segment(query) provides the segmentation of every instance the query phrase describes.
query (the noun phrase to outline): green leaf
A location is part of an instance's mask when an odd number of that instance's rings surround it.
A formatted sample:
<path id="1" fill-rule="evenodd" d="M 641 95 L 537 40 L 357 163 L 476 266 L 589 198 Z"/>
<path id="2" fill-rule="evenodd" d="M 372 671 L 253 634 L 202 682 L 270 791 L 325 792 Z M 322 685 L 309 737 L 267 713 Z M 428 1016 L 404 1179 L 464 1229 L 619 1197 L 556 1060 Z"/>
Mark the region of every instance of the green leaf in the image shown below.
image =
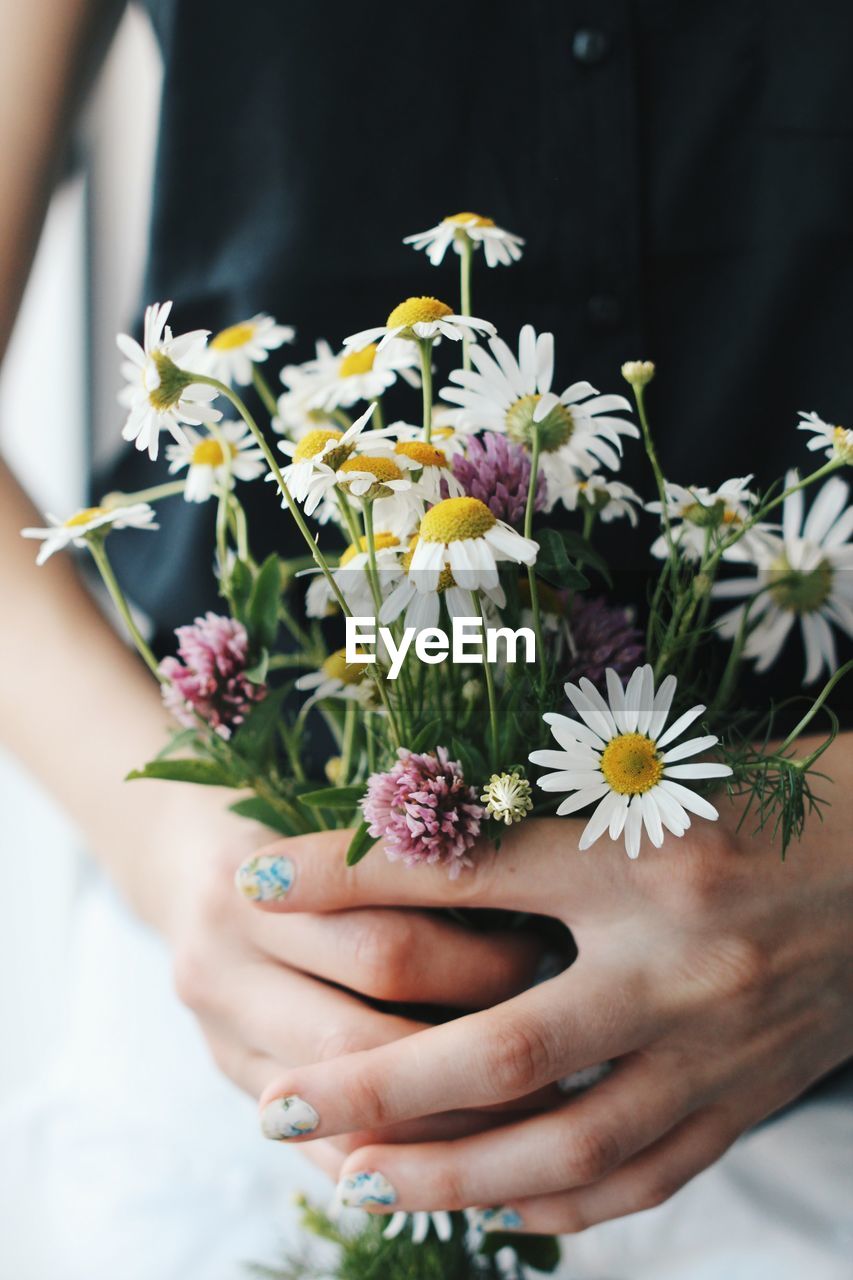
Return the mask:
<path id="1" fill-rule="evenodd" d="M 368 824 L 362 821 L 355 832 L 346 855 L 346 865 L 350 867 L 355 865 L 363 859 L 378 839 L 368 834 Z"/>
<path id="2" fill-rule="evenodd" d="M 251 796 L 236 802 L 229 806 L 230 810 L 238 815 L 258 822 L 265 826 L 286 836 L 297 834 L 296 828 L 287 822 L 289 821 L 271 805 L 257 796 Z"/>
<path id="3" fill-rule="evenodd" d="M 299 796 L 300 802 L 313 807 L 335 809 L 352 809 L 358 804 L 365 792 L 364 784 L 339 787 L 331 787 L 310 791 Z"/>
<path id="4" fill-rule="evenodd" d="M 246 669 L 244 673 L 247 679 L 251 682 L 259 685 L 265 683 L 268 674 L 270 662 L 270 655 L 267 648 L 262 648 L 258 661 L 251 667 Z"/>
<path id="5" fill-rule="evenodd" d="M 273 552 L 264 562 L 255 580 L 248 604 L 248 626 L 255 648 L 272 650 L 278 630 L 278 613 L 282 590 L 281 564 L 278 557 Z"/>
<path id="6" fill-rule="evenodd" d="M 444 745 L 439 740 L 439 734 L 442 728 L 442 722 L 441 718 L 435 718 L 427 723 L 419 732 L 413 742 L 410 749 L 414 752 L 434 751 L 437 745 Z"/>
<path id="7" fill-rule="evenodd" d="M 288 685 L 283 685 L 267 693 L 264 699 L 255 705 L 237 730 L 231 742 L 234 751 L 242 758 L 254 764 L 261 762 L 265 758 L 282 715 L 282 703 L 288 691 Z"/>
<path id="8" fill-rule="evenodd" d="M 252 590 L 253 580 L 252 570 L 244 560 L 235 560 L 231 569 L 230 590 L 234 613 L 238 620 L 246 624 L 248 620 L 247 607 Z"/>
<path id="9" fill-rule="evenodd" d="M 154 758 L 156 760 L 163 760 L 169 757 L 175 752 L 179 751 L 195 743 L 197 734 L 196 730 L 192 728 L 188 728 L 175 733 L 171 737 L 167 743 Z"/>
<path id="10" fill-rule="evenodd" d="M 565 529 L 559 532 L 568 555 L 583 564 L 595 569 L 604 579 L 608 585 L 612 585 L 612 579 L 609 567 L 605 559 L 593 546 L 590 541 L 576 531 Z"/>
<path id="11" fill-rule="evenodd" d="M 233 787 L 241 784 L 223 764 L 212 761 L 200 759 L 182 759 L 164 760 L 158 759 L 150 762 L 141 769 L 132 771 L 126 775 L 126 780 L 149 778 L 186 782 L 204 785 Z"/>
<path id="12" fill-rule="evenodd" d="M 543 1273 L 553 1273 L 559 1265 L 561 1258 L 561 1252 L 558 1239 L 552 1236 L 519 1234 L 499 1232 L 490 1232 L 480 1248 L 480 1253 L 488 1257 L 493 1257 L 503 1249 L 509 1247 L 514 1251 L 521 1262 Z"/>
<path id="13" fill-rule="evenodd" d="M 560 530 L 546 529 L 541 531 L 538 538 L 540 549 L 534 568 L 537 575 L 555 587 L 579 590 L 589 585 L 589 581 L 571 560 Z"/>

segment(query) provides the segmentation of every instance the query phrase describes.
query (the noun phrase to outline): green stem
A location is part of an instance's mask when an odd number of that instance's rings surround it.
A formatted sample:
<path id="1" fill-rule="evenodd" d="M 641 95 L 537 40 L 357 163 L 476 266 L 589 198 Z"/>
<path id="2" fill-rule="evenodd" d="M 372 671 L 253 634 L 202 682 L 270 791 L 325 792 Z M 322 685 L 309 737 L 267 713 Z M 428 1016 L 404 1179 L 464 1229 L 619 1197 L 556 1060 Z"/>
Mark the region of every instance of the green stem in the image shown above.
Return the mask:
<path id="1" fill-rule="evenodd" d="M 371 429 L 376 430 L 382 430 L 384 427 L 384 416 L 382 406 L 382 401 L 381 396 L 377 396 L 371 402 L 375 407 L 371 423 Z"/>
<path id="2" fill-rule="evenodd" d="M 493 674 L 490 664 L 484 654 L 484 672 L 488 698 L 491 732 L 491 763 L 493 771 L 498 768 L 499 735 L 497 705 Z M 474 594 L 485 631 L 486 625 L 486 618 L 481 593 L 475 590 Z"/>
<path id="3" fill-rule="evenodd" d="M 232 493 L 230 497 L 229 508 L 233 524 L 238 557 L 242 561 L 248 563 L 251 559 L 248 538 L 248 529 L 245 511 L 239 499 Z"/>
<path id="4" fill-rule="evenodd" d="M 473 244 L 466 234 L 461 243 L 462 251 L 460 255 L 460 314 L 464 316 L 471 316 L 471 285 L 473 250 Z M 463 367 L 465 371 L 469 371 L 471 366 L 470 355 L 470 339 L 467 333 L 463 337 Z"/>
<path id="5" fill-rule="evenodd" d="M 269 414 L 272 419 L 278 415 L 278 407 L 276 398 L 268 382 L 263 374 L 257 364 L 253 364 L 253 383 L 258 394 Z"/>
<path id="6" fill-rule="evenodd" d="M 135 622 L 126 599 L 119 585 L 107 556 L 103 538 L 87 539 L 89 549 L 103 581 L 139 653 L 159 683 L 164 684 L 169 682 L 160 670 L 158 662 Z"/>
<path id="7" fill-rule="evenodd" d="M 357 719 L 357 707 L 355 701 L 348 701 L 346 705 L 341 766 L 341 785 L 347 785 L 351 775 Z"/>
<path id="8" fill-rule="evenodd" d="M 433 401 L 432 380 L 432 339 L 419 340 L 421 364 L 423 403 L 423 424 L 424 438 L 427 443 L 431 442 L 432 426 L 432 405 Z"/>
<path id="9" fill-rule="evenodd" d="M 583 517 L 583 526 L 582 535 L 585 541 L 590 542 L 592 533 L 594 526 L 597 513 L 593 507 L 587 503 L 585 505 Z"/>
<path id="10" fill-rule="evenodd" d="M 670 555 L 674 557 L 678 554 L 673 537 L 668 509 L 665 479 L 656 452 L 645 408 L 644 397 L 644 386 L 634 384 L 634 391 L 644 444 L 653 472 L 661 506 L 661 518 L 665 537 Z"/>
<path id="11" fill-rule="evenodd" d="M 753 527 L 797 491 L 802 490 L 838 470 L 845 464 L 841 458 L 833 458 L 811 473 L 787 488 L 773 499 L 761 506 L 725 539 L 719 542 L 709 563 L 714 569 L 726 550 L 738 541 Z"/>
<path id="12" fill-rule="evenodd" d="M 128 506 L 133 504 L 145 502 L 150 504 L 167 497 L 176 496 L 184 493 L 186 480 L 181 480 L 166 483 L 131 493 L 118 492 L 106 495 L 103 505 L 111 509 Z"/>
<path id="13" fill-rule="evenodd" d="M 375 543 L 372 501 L 366 498 L 363 502 L 363 514 L 368 560 L 368 575 L 376 613 L 376 624 L 379 625 L 379 619 L 382 603 Z"/>
<path id="14" fill-rule="evenodd" d="M 833 689 L 853 668 L 853 659 L 844 664 L 835 672 L 827 682 L 804 716 L 787 736 L 778 749 L 776 754 L 781 755 L 791 746 L 807 727 L 826 701 Z"/>
<path id="15" fill-rule="evenodd" d="M 536 645 L 539 689 L 540 695 L 544 692 L 546 681 L 545 663 L 546 657 L 544 646 L 535 565 L 528 565 L 527 570 Z M 538 482 L 539 461 L 541 444 L 539 423 L 533 423 L 533 441 L 531 453 L 531 466 L 524 520 L 524 537 L 532 541 L 533 522 Z"/>

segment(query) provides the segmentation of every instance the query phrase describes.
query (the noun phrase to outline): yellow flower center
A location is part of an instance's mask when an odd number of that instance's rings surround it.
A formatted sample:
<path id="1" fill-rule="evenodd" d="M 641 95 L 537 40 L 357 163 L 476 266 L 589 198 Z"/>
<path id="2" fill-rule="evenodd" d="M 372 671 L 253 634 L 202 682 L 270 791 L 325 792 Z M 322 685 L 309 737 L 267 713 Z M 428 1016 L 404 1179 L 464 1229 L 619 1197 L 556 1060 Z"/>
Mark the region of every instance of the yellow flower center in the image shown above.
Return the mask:
<path id="1" fill-rule="evenodd" d="M 331 428 L 314 428 L 306 433 L 299 442 L 293 456 L 294 463 L 309 460 L 318 456 L 328 444 L 341 440 L 343 435 L 341 431 Z M 346 445 L 339 448 L 328 449 L 321 460 L 335 470 L 347 460 L 352 452 L 351 446 Z"/>
<path id="2" fill-rule="evenodd" d="M 483 537 L 496 523 L 496 518 L 487 505 L 478 499 L 466 496 L 448 498 L 436 504 L 421 518 L 420 535 L 426 542 L 446 542 Z"/>
<path id="3" fill-rule="evenodd" d="M 811 571 L 800 571 L 792 569 L 784 553 L 772 565 L 769 572 L 771 583 L 769 590 L 774 601 L 781 609 L 800 615 L 818 612 L 828 599 L 832 589 L 834 573 L 831 565 L 825 558 Z"/>
<path id="4" fill-rule="evenodd" d="M 846 461 L 849 462 L 853 461 L 853 431 L 840 425 L 836 425 L 833 430 L 833 445 L 836 453 Z"/>
<path id="5" fill-rule="evenodd" d="M 493 219 L 469 212 L 462 212 L 447 217 L 443 220 L 447 223 L 459 224 L 480 227 L 493 227 L 496 225 Z"/>
<path id="6" fill-rule="evenodd" d="M 390 457 L 357 455 L 349 458 L 338 468 L 341 473 L 367 473 L 375 476 L 375 481 L 366 492 L 359 495 L 364 500 L 371 501 L 392 495 L 394 491 L 388 487 L 388 482 L 404 479 L 403 472 Z M 340 482 L 345 491 L 350 487 L 346 479 Z"/>
<path id="7" fill-rule="evenodd" d="M 571 410 L 567 406 L 557 403 L 541 422 L 535 425 L 533 415 L 542 396 L 537 393 L 519 398 L 506 412 L 507 434 L 511 440 L 528 448 L 532 446 L 534 438 L 534 428 L 538 427 L 540 447 L 543 452 L 554 452 L 569 441 L 574 429 L 574 421 Z"/>
<path id="8" fill-rule="evenodd" d="M 368 540 L 363 534 L 359 540 L 359 544 L 349 546 L 341 555 L 339 561 L 339 567 L 345 567 L 356 555 L 368 552 Z M 382 531 L 374 533 L 374 545 L 376 552 L 400 546 L 400 542 L 397 536 L 387 531 Z"/>
<path id="9" fill-rule="evenodd" d="M 456 585 L 452 571 L 446 563 L 440 573 L 436 590 L 439 594 Z M 414 552 L 419 540 L 419 534 L 414 534 L 410 541 L 408 550 L 404 554 L 401 560 L 402 567 L 407 575 L 409 573 Z"/>
<path id="10" fill-rule="evenodd" d="M 416 462 L 422 467 L 434 467 L 447 468 L 449 465 L 447 457 L 444 451 L 422 441 L 400 441 L 395 446 L 395 452 Z"/>
<path id="11" fill-rule="evenodd" d="M 93 507 L 82 509 L 69 518 L 64 523 L 64 527 L 69 528 L 74 528 L 84 525 L 106 513 L 107 508 L 100 506 Z"/>
<path id="12" fill-rule="evenodd" d="M 356 351 L 352 351 L 343 357 L 338 372 L 339 377 L 343 378 L 365 374 L 373 369 L 378 347 L 374 344 L 370 344 L 363 349 Z"/>
<path id="13" fill-rule="evenodd" d="M 611 789 L 621 795 L 633 795 L 647 792 L 659 782 L 663 775 L 664 765 L 655 745 L 646 735 L 634 732 L 620 735 L 609 742 L 601 756 L 600 768 Z"/>
<path id="14" fill-rule="evenodd" d="M 362 662 L 348 663 L 346 659 L 346 649 L 339 649 L 331 654 L 322 664 L 322 671 L 329 679 L 338 679 L 345 685 L 351 685 L 358 684 L 363 678 L 367 669 L 367 664 Z"/>
<path id="15" fill-rule="evenodd" d="M 414 324 L 439 320 L 453 314 L 452 308 L 443 302 L 432 297 L 426 296 L 410 297 L 393 309 L 386 322 L 389 329 L 400 327 L 410 329 Z"/>
<path id="16" fill-rule="evenodd" d="M 219 441 L 211 436 L 199 442 L 193 449 L 191 457 L 191 464 L 195 466 L 206 466 L 214 468 L 224 465 L 225 455 Z M 236 454 L 236 449 L 229 442 L 227 446 L 232 459 Z"/>
<path id="17" fill-rule="evenodd" d="M 219 351 L 228 351 L 238 349 L 250 341 L 254 335 L 256 327 L 252 322 L 243 322 L 223 329 L 211 340 L 210 347 Z"/>

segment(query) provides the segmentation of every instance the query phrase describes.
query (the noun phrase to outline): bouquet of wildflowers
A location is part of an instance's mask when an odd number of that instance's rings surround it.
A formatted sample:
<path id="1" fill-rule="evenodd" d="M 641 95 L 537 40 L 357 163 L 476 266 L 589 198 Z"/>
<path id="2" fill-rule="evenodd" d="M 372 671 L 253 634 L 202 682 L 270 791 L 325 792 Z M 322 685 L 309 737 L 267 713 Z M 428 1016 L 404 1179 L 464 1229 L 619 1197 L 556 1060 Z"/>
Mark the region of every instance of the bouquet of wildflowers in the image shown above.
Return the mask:
<path id="1" fill-rule="evenodd" d="M 479 257 L 492 269 L 518 261 L 524 241 L 483 217 L 464 212 L 408 240 L 439 268 L 450 251 L 459 259 L 459 306 L 424 295 L 395 304 L 385 323 L 348 337 L 339 352 L 318 341 L 315 359 L 281 369 L 282 391 L 265 374 L 271 357 L 294 333 L 263 314 L 218 333 L 171 333 L 168 303 L 147 308 L 143 344 L 120 335 L 126 377 L 124 437 L 156 460 L 164 432 L 171 480 L 140 493 L 109 493 L 98 506 L 23 534 L 41 539 L 39 562 L 68 545 L 88 550 L 178 726 L 159 756 L 132 775 L 232 787 L 235 810 L 286 836 L 334 827 L 352 827 L 348 864 L 370 855 L 445 867 L 450 878 L 465 876 L 484 844 L 538 815 L 582 815 L 581 850 L 605 839 L 622 842 L 628 856 L 672 856 L 694 819 L 716 820 L 715 788 L 743 798 L 742 812 L 775 832 L 783 855 L 821 801 L 815 792 L 816 765 L 838 728 L 826 699 L 851 664 L 838 665 L 835 634 L 853 635 L 853 516 L 847 484 L 834 473 L 853 461 L 853 431 L 800 414 L 818 464 L 757 493 L 747 475 L 710 488 L 672 482 L 661 469 L 645 406 L 654 365 L 631 361 L 620 370 L 634 398 L 580 381 L 554 389 L 554 338 L 524 323 L 516 339 L 472 314 L 472 267 Z M 294 1262 L 277 1275 L 516 1276 L 557 1266 L 555 1242 L 512 1234 L 512 1216 L 485 1208 L 462 1215 L 396 1215 L 353 1227 L 308 1208 L 307 1224 L 335 1247 L 332 1267 Z M 139 631 L 106 550 L 112 529 L 156 530 L 156 506 L 175 500 L 215 505 L 215 573 L 221 606 L 177 629 L 175 653 L 159 661 Z M 655 572 L 643 614 L 614 599 L 610 571 L 599 549 L 601 527 L 620 520 L 636 530 L 648 516 Z M 782 705 L 751 705 L 743 674 L 768 669 L 796 631 L 803 637 L 806 695 L 787 735 L 778 727 Z M 262 482 L 282 509 L 280 551 L 258 562 L 241 496 L 243 485 Z M 258 856 L 243 869 L 243 892 L 261 900 L 283 893 L 271 859 Z M 617 478 L 625 449 L 646 451 L 650 501 Z M 820 745 L 799 756 L 797 742 L 820 711 L 828 718 Z M 386 392 L 410 391 L 410 417 L 387 423 Z M 379 1204 L 380 1187 L 353 1187 L 349 1205 Z"/>

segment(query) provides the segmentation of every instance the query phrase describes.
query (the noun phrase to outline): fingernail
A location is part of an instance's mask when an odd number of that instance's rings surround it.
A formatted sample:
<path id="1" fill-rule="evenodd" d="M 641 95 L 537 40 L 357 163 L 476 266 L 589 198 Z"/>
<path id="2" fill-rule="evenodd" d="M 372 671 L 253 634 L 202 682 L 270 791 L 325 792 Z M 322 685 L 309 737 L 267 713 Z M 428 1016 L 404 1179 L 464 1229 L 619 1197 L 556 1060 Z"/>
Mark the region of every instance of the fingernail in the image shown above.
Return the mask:
<path id="1" fill-rule="evenodd" d="M 486 1234 L 493 1232 L 511 1231 L 520 1229 L 524 1223 L 518 1210 L 507 1207 L 472 1210 L 473 1226 Z"/>
<path id="2" fill-rule="evenodd" d="M 384 1175 L 377 1171 L 361 1171 L 345 1176 L 340 1182 L 338 1188 L 338 1199 L 344 1206 L 352 1208 L 380 1207 L 394 1204 L 398 1198 L 394 1188 Z"/>
<path id="3" fill-rule="evenodd" d="M 270 855 L 258 855 L 249 859 L 238 868 L 235 877 L 236 885 L 244 896 L 253 901 L 271 901 L 280 900 L 286 897 L 294 882 L 296 871 L 295 865 L 290 858 Z"/>
<path id="4" fill-rule="evenodd" d="M 264 1108 L 261 1114 L 261 1128 L 265 1137 L 275 1140 L 289 1140 L 312 1132 L 319 1126 L 319 1115 L 315 1108 L 305 1100 L 297 1095 L 290 1095 L 275 1099 Z"/>

